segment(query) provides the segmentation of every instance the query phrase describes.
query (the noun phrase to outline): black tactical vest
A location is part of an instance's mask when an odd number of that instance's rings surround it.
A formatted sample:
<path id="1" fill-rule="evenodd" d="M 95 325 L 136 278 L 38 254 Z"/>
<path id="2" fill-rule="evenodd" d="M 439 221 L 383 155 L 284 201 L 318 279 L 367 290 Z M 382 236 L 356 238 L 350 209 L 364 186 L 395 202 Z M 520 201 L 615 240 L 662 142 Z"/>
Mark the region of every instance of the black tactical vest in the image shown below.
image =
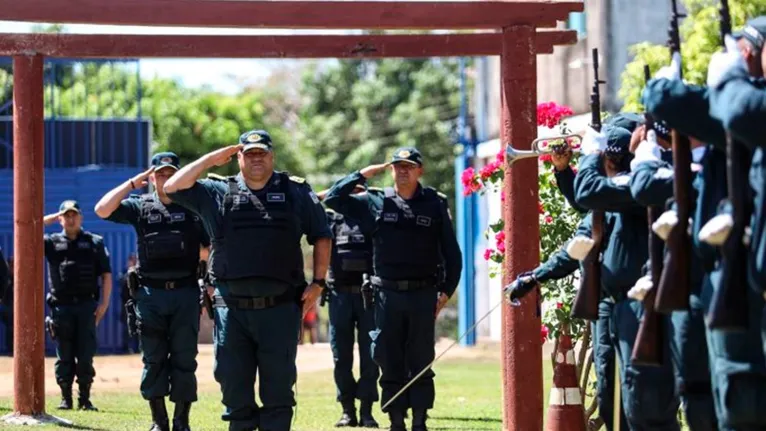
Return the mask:
<path id="1" fill-rule="evenodd" d="M 217 280 L 234 280 L 258 277 L 280 280 L 295 286 L 304 283 L 303 258 L 300 242 L 301 238 L 300 221 L 290 201 L 290 177 L 284 173 L 275 172 L 272 181 L 263 189 L 255 193 L 245 187 L 240 187 L 236 177 L 228 177 L 227 182 L 229 191 L 225 194 L 222 209 L 223 224 L 220 236 L 212 239 L 212 250 L 210 258 L 211 276 Z"/>
<path id="2" fill-rule="evenodd" d="M 360 224 L 354 219 L 333 211 L 327 211 L 328 220 L 334 237 L 329 275 L 329 280 L 338 285 L 362 285 L 362 274 L 366 272 L 372 274 L 372 243 L 370 238 L 362 232 Z"/>
<path id="3" fill-rule="evenodd" d="M 62 233 L 56 233 L 49 235 L 53 245 L 53 255 L 49 262 L 56 262 L 57 266 L 49 265 L 49 275 L 51 283 L 51 296 L 63 300 L 73 297 L 80 297 L 91 296 L 97 299 L 99 292 L 97 266 L 97 252 L 92 233 L 83 231 L 76 240 L 71 241 Z"/>
<path id="4" fill-rule="evenodd" d="M 141 277 L 163 280 L 188 278 L 195 275 L 199 261 L 200 233 L 196 217 L 190 212 L 177 205 L 171 206 L 172 213 L 155 195 L 146 194 L 140 197 L 140 217 L 138 227 L 138 272 Z"/>
<path id="5" fill-rule="evenodd" d="M 384 189 L 385 194 L 383 208 L 376 218 L 377 228 L 373 238 L 375 274 L 380 277 L 394 279 L 424 279 L 438 276 L 438 267 L 441 262 L 440 249 L 440 234 L 443 222 L 449 222 L 442 219 L 442 203 L 435 190 L 429 187 L 423 187 L 421 196 L 408 202 L 396 194 L 393 188 Z"/>

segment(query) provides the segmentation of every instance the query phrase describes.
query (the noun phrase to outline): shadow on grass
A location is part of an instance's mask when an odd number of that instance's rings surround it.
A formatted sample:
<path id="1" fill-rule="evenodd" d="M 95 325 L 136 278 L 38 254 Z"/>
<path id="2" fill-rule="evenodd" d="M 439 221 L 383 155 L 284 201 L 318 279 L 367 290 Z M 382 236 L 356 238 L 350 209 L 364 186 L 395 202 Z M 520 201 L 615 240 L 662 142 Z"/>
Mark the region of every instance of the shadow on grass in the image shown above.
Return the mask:
<path id="1" fill-rule="evenodd" d="M 68 429 L 82 430 L 97 431 L 109 431 L 108 429 L 78 425 L 74 424 L 70 425 L 63 424 L 58 426 Z"/>
<path id="2" fill-rule="evenodd" d="M 429 419 L 443 420 L 448 421 L 476 422 L 497 423 L 501 423 L 503 419 L 493 418 L 469 417 L 461 417 L 439 416 L 430 416 L 429 414 Z"/>

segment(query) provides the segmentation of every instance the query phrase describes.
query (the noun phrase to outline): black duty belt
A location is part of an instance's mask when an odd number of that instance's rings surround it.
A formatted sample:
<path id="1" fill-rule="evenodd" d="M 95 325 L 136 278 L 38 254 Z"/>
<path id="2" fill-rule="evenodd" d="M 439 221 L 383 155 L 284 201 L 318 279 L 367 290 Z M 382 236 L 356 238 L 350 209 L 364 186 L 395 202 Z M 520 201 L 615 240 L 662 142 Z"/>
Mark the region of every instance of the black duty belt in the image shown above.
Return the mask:
<path id="1" fill-rule="evenodd" d="M 388 280 L 373 276 L 371 279 L 373 285 L 387 290 L 404 291 L 412 291 L 430 288 L 434 288 L 436 285 L 436 280 L 432 278 L 431 279 L 409 280 Z"/>
<path id="2" fill-rule="evenodd" d="M 166 290 L 173 290 L 177 288 L 192 287 L 199 287 L 195 276 L 190 276 L 185 278 L 170 280 L 164 280 L 144 278 L 140 278 L 140 284 L 153 289 Z"/>
<path id="3" fill-rule="evenodd" d="M 85 294 L 83 295 L 69 295 L 51 296 L 50 300 L 50 304 L 55 305 L 75 305 L 95 300 L 95 294 Z"/>
<path id="4" fill-rule="evenodd" d="M 295 292 L 289 290 L 283 294 L 272 296 L 255 297 L 219 296 L 215 296 L 213 302 L 213 307 L 219 307 L 256 310 L 270 308 L 295 300 Z"/>
<path id="5" fill-rule="evenodd" d="M 330 290 L 339 292 L 344 293 L 361 294 L 361 285 L 341 285 L 333 284 L 329 286 Z"/>

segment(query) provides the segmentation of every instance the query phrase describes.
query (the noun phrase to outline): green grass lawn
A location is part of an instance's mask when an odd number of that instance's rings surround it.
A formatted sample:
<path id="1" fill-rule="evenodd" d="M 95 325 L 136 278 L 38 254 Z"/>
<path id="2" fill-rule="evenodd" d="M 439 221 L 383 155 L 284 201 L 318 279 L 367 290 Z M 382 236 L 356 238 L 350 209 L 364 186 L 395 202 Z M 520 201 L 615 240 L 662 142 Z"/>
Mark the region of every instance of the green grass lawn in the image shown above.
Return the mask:
<path id="1" fill-rule="evenodd" d="M 498 360 L 480 360 L 454 360 L 439 362 L 435 365 L 437 395 L 435 408 L 429 412 L 429 430 L 502 430 L 500 364 Z M 117 431 L 126 430 L 147 430 L 151 424 L 148 407 L 139 394 L 123 393 L 96 393 L 93 400 L 101 412 L 57 411 L 58 397 L 48 397 L 46 401 L 48 413 L 73 421 L 76 429 Z M 332 372 L 328 370 L 300 375 L 298 381 L 298 407 L 296 413 L 294 431 L 327 431 L 336 429 L 333 425 L 340 415 L 339 405 L 335 401 L 335 389 L 332 379 Z M 223 407 L 220 401 L 220 393 L 217 387 L 208 387 L 201 391 L 198 402 L 194 404 L 192 411 L 192 427 L 194 431 L 226 430 L 226 426 L 220 419 Z M 546 405 L 552 376 L 551 369 L 547 360 L 544 367 L 545 375 L 545 389 L 543 395 Z M 0 398 L 0 416 L 10 412 L 12 400 Z M 375 415 L 382 428 L 387 428 L 388 422 L 376 403 Z M 45 427 L 51 430 L 67 430 L 73 427 Z M 0 425 L 0 429 L 19 429 L 6 425 Z M 172 404 L 168 406 L 172 415 Z"/>

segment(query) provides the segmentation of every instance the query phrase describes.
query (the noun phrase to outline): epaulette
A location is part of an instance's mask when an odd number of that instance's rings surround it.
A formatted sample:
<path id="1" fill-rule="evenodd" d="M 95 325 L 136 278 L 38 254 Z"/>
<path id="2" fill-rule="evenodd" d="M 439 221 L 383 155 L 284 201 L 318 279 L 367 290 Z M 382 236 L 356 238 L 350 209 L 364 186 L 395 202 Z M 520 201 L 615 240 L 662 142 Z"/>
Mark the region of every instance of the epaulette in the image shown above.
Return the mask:
<path id="1" fill-rule="evenodd" d="M 447 195 L 439 191 L 436 192 L 439 197 L 446 200 L 447 199 Z"/>
<path id="2" fill-rule="evenodd" d="M 289 179 L 294 182 L 297 183 L 301 184 L 305 183 L 305 178 L 300 177 L 296 176 L 289 176 Z"/>
<path id="3" fill-rule="evenodd" d="M 227 181 L 228 179 L 227 177 L 214 173 L 208 173 L 207 176 L 208 179 L 216 180 L 221 181 Z"/>

